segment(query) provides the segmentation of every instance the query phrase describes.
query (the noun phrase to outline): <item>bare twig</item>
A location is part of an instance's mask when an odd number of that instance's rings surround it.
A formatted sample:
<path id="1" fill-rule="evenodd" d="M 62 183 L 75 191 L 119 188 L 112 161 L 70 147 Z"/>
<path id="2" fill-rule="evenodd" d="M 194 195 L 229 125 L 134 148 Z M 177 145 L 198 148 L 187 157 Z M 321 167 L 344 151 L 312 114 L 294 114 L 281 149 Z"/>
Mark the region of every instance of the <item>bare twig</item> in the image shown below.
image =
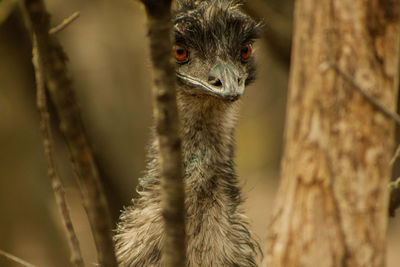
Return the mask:
<path id="1" fill-rule="evenodd" d="M 8 259 L 20 264 L 27 267 L 34 267 L 36 266 L 32 264 L 15 256 L 0 249 L 0 255 L 1 255 L 7 258 Z"/>
<path id="2" fill-rule="evenodd" d="M 103 267 L 116 267 L 117 263 L 114 251 L 113 241 L 111 236 L 112 230 L 111 221 L 107 203 L 100 180 L 98 171 L 91 148 L 87 139 L 80 113 L 72 87 L 66 66 L 66 56 L 59 42 L 55 39 L 54 35 L 49 35 L 50 21 L 50 17 L 42 0 L 25 0 L 27 13 L 31 22 L 33 31 L 36 36 L 38 52 L 43 61 L 43 67 L 47 85 L 51 99 L 57 111 L 57 114 L 60 120 L 60 128 L 67 141 L 74 167 L 77 173 L 78 180 L 83 198 L 84 206 L 87 212 L 97 250 L 99 264 Z"/>
<path id="3" fill-rule="evenodd" d="M 394 218 L 396 209 L 400 206 L 400 177 L 399 177 L 394 181 L 389 183 L 390 198 L 389 201 L 389 215 Z M 400 146 L 399 144 L 391 160 L 390 165 L 392 166 L 396 161 L 400 155 Z"/>
<path id="4" fill-rule="evenodd" d="M 185 246 L 185 228 L 184 219 L 185 215 L 184 204 L 184 191 L 182 173 L 181 146 L 181 142 L 178 131 L 179 127 L 179 123 L 176 99 L 176 81 L 175 70 L 172 57 L 171 25 L 171 0 L 142 0 L 146 7 L 146 11 L 148 20 L 148 28 L 153 68 L 153 77 L 154 83 L 153 87 L 154 103 L 154 114 L 156 122 L 156 127 L 160 152 L 160 161 L 162 192 L 162 214 L 164 219 L 166 236 L 164 241 L 162 255 L 162 265 L 168 267 L 181 267 L 185 266 L 186 247 Z"/>
<path id="5" fill-rule="evenodd" d="M 71 262 L 78 267 L 83 267 L 84 264 L 80 248 L 79 242 L 76 236 L 65 197 L 65 193 L 60 179 L 57 173 L 54 160 L 53 142 L 50 121 L 50 116 L 48 111 L 46 94 L 45 89 L 45 82 L 43 66 L 43 62 L 38 51 L 36 37 L 33 35 L 33 63 L 35 71 L 37 90 L 37 104 L 40 114 L 40 126 L 43 137 L 43 145 L 48 164 L 48 175 L 51 181 L 52 187 L 64 225 L 67 235 L 71 251 Z"/>
<path id="6" fill-rule="evenodd" d="M 65 19 L 58 25 L 54 27 L 49 30 L 49 34 L 55 34 L 61 31 L 73 22 L 80 16 L 80 12 L 76 11 L 78 12 L 74 12 L 72 15 Z"/>
<path id="7" fill-rule="evenodd" d="M 337 64 L 335 62 L 331 61 L 327 61 L 322 64 L 320 68 L 322 72 L 324 72 L 331 68 L 337 72 L 341 77 L 355 88 L 368 102 L 382 113 L 389 118 L 393 120 L 399 125 L 400 125 L 400 116 L 397 114 L 391 111 L 380 103 L 363 88 L 358 84 L 356 82 L 353 77 L 341 70 Z"/>
<path id="8" fill-rule="evenodd" d="M 390 162 L 391 167 L 396 161 L 400 155 L 400 146 L 399 144 Z"/>
<path id="9" fill-rule="evenodd" d="M 394 218 L 396 209 L 400 206 L 400 177 L 397 178 L 397 179 L 389 184 L 390 195 L 389 206 L 389 215 Z"/>

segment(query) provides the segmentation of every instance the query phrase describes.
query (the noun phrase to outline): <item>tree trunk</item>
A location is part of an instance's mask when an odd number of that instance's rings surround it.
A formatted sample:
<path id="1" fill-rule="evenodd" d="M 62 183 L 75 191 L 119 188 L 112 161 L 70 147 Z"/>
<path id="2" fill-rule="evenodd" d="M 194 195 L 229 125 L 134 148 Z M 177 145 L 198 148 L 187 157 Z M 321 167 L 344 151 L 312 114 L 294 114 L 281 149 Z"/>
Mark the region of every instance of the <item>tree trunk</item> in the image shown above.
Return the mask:
<path id="1" fill-rule="evenodd" d="M 392 156 L 394 123 L 359 92 L 360 87 L 389 110 L 395 110 L 397 95 L 400 2 L 393 0 L 347 0 L 313 1 L 297 0 L 295 8 L 295 23 L 293 51 L 285 137 L 286 146 L 282 163 L 281 182 L 271 228 L 264 266 L 316 266 L 321 267 L 356 266 L 385 266 L 385 238 L 387 226 L 388 186 L 390 171 L 389 162 Z M 335 67 L 323 72 L 321 67 L 332 61 Z M 353 83 L 348 80 L 344 76 L 352 77 Z"/>

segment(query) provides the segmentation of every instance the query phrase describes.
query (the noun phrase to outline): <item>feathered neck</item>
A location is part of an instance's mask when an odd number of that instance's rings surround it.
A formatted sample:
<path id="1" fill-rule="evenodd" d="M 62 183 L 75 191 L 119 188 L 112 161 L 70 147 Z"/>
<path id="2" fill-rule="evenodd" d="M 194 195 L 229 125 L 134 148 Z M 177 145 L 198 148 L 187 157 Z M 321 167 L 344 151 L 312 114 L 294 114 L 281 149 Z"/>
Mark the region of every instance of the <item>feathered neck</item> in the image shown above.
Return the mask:
<path id="1" fill-rule="evenodd" d="M 225 102 L 213 97 L 198 97 L 185 94 L 178 94 L 177 100 L 180 119 L 180 132 L 182 140 L 182 145 L 183 161 L 186 168 L 195 161 L 205 160 L 204 164 L 209 165 L 204 167 L 218 168 L 218 164 L 226 163 L 233 160 L 234 154 L 234 131 L 237 119 L 238 103 L 234 102 Z"/>

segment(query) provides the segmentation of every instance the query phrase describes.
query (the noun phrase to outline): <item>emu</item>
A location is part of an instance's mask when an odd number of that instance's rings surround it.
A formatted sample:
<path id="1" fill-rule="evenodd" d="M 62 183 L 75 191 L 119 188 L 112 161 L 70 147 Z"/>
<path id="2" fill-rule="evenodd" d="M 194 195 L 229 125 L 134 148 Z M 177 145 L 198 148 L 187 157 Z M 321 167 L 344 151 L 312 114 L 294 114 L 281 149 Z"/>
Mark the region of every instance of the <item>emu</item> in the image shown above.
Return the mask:
<path id="1" fill-rule="evenodd" d="M 220 267 L 243 267 L 256 266 L 256 257 L 260 249 L 247 227 L 247 220 L 239 206 L 242 202 L 233 160 L 234 156 L 234 130 L 237 118 L 238 100 L 243 93 L 246 86 L 255 79 L 255 65 L 252 53 L 252 44 L 259 35 L 260 27 L 254 20 L 240 11 L 238 3 L 226 0 L 179 0 L 174 15 L 175 45 L 173 49 L 176 62 L 176 73 L 178 81 L 177 102 L 181 128 L 183 165 L 184 169 L 187 247 L 187 266 Z M 122 212 L 115 236 L 117 257 L 121 266 L 134 266 L 139 267 L 160 266 L 163 235 L 163 226 L 160 203 L 160 189 L 157 140 L 153 138 L 148 157 L 147 170 L 143 178 L 139 179 L 137 190 L 139 197 L 133 200 L 133 205 L 128 207 Z"/>

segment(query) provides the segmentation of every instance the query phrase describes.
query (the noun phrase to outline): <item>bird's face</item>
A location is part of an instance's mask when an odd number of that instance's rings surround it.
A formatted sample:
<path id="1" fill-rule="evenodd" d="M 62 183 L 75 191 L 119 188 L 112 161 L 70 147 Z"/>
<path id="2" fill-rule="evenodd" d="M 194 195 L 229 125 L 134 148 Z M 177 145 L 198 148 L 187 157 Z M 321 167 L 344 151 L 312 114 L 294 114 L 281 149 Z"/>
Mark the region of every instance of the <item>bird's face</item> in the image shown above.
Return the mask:
<path id="1" fill-rule="evenodd" d="M 241 12 L 238 8 L 230 2 L 217 0 L 195 2 L 191 1 L 183 2 L 175 17 L 175 44 L 173 50 L 177 66 L 176 72 L 180 85 L 180 90 L 193 95 L 210 95 L 224 100 L 233 101 L 239 98 L 243 93 L 247 84 L 254 80 L 255 74 L 255 66 L 253 52 L 253 40 L 258 37 L 259 27 L 251 18 Z"/>

